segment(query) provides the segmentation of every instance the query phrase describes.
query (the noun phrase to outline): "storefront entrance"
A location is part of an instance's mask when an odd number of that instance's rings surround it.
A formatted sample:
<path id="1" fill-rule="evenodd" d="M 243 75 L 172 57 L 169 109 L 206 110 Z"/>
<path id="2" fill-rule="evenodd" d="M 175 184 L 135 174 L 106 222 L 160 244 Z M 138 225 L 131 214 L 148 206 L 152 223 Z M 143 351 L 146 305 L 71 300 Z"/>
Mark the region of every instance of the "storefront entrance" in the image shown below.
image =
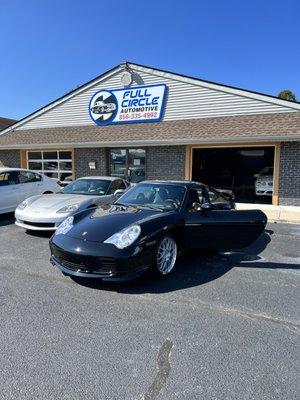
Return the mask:
<path id="1" fill-rule="evenodd" d="M 236 202 L 272 204 L 272 197 L 274 194 L 274 170 L 275 146 L 237 147 L 215 148 L 192 148 L 192 180 L 203 182 L 216 188 L 232 190 L 235 196 Z"/>
<path id="2" fill-rule="evenodd" d="M 124 178 L 133 183 L 137 183 L 141 181 L 145 180 L 145 149 L 140 149 L 136 148 L 130 149 L 125 149 L 118 148 L 114 149 L 109 149 L 109 172 L 111 176 L 115 176 Z"/>

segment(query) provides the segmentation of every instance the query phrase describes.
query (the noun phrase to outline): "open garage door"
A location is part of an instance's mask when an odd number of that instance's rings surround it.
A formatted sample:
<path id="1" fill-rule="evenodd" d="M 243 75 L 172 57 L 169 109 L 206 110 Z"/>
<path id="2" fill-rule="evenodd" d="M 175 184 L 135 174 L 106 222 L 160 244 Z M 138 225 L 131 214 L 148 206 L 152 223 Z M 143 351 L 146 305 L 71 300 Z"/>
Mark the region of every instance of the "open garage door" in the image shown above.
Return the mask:
<path id="1" fill-rule="evenodd" d="M 268 146 L 264 147 L 243 147 L 209 148 L 194 148 L 192 151 L 192 179 L 221 189 L 232 190 L 235 196 L 236 202 L 272 204 L 272 200 L 274 179 L 274 154 L 275 150 L 274 146 Z"/>

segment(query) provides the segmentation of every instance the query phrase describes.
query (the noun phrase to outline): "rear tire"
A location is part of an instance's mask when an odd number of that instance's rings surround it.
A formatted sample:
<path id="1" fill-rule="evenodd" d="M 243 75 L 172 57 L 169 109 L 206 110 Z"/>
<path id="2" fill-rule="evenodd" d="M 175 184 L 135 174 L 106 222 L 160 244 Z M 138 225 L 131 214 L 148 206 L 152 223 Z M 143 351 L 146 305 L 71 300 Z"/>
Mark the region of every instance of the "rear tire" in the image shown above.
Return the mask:
<path id="1" fill-rule="evenodd" d="M 169 234 L 166 234 L 159 239 L 156 246 L 152 267 L 152 271 L 155 275 L 160 276 L 164 276 L 170 274 L 173 270 L 176 263 L 177 257 L 177 245 L 175 240 L 173 236 Z"/>

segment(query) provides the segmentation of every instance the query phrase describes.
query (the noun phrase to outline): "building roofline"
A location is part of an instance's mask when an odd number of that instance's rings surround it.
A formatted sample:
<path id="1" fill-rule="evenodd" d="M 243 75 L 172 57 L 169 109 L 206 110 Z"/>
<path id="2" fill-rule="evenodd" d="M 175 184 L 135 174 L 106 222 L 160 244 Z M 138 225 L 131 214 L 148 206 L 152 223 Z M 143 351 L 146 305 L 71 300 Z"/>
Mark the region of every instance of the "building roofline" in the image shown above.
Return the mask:
<path id="1" fill-rule="evenodd" d="M 86 142 L 48 143 L 31 144 L 29 149 L 49 149 L 62 148 L 66 149 L 79 148 L 94 148 L 113 147 L 115 148 L 132 146 L 137 147 L 162 146 L 183 145 L 208 145 L 221 144 L 245 143 L 249 144 L 282 142 L 288 141 L 289 142 L 298 142 L 300 139 L 300 132 L 293 137 L 281 135 L 274 135 L 272 136 L 268 135 L 235 137 L 225 137 L 215 136 L 204 138 L 186 138 L 178 139 L 156 140 L 139 140 L 117 141 Z M 13 145 L 1 145 L 1 150 L 19 150 L 24 149 L 28 150 L 28 144 L 15 144 Z"/>
<path id="2" fill-rule="evenodd" d="M 25 120 L 34 116 L 34 114 L 38 113 L 42 111 L 46 108 L 50 107 L 56 103 L 61 101 L 66 98 L 72 97 L 76 92 L 79 92 L 87 86 L 92 84 L 106 75 L 118 70 L 120 67 L 124 65 L 124 64 L 125 63 L 117 65 L 117 66 L 105 71 L 105 72 L 98 76 L 94 78 L 65 94 L 41 107 L 17 121 L 12 125 L 0 131 L 0 136 L 8 131 L 13 130 L 15 126 L 22 125 L 25 121 Z"/>
<path id="3" fill-rule="evenodd" d="M 181 78 L 190 81 L 190 83 L 214 86 L 214 90 L 223 90 L 226 92 L 230 92 L 237 95 L 243 96 L 247 96 L 247 92 L 252 98 L 258 96 L 260 100 L 273 103 L 300 111 L 300 102 L 295 102 L 288 100 L 284 100 L 274 96 L 258 92 L 219 83 L 174 72 L 158 68 L 132 62 L 125 61 L 106 71 L 100 75 L 83 84 L 69 92 L 45 105 L 26 116 L 12 125 L 0 131 L 0 136 L 5 133 L 12 131 L 19 126 L 24 124 L 27 119 L 33 118 L 35 114 L 37 114 L 48 111 L 49 108 L 56 106 L 74 96 L 77 92 L 79 93 L 95 83 L 102 78 L 106 78 L 110 75 L 124 68 L 137 67 L 146 70 L 150 73 L 157 72 L 160 74 L 164 74 L 171 75 L 171 78 L 175 79 Z"/>
<path id="4" fill-rule="evenodd" d="M 287 102 L 290 106 L 296 105 L 294 104 L 299 105 L 299 110 L 300 108 L 300 102 L 296 101 L 288 100 L 279 98 L 279 97 L 261 92 L 251 90 L 235 86 L 225 84 L 200 78 L 179 73 L 172 71 L 154 67 L 148 66 L 141 64 L 137 63 L 133 63 L 128 61 L 128 62 L 122 64 L 133 65 L 144 68 L 151 69 L 164 73 L 175 75 L 176 75 L 183 78 L 190 79 L 200 82 L 215 85 L 229 89 L 232 89 L 241 91 L 270 98 L 271 99 L 278 100 L 283 102 Z"/>

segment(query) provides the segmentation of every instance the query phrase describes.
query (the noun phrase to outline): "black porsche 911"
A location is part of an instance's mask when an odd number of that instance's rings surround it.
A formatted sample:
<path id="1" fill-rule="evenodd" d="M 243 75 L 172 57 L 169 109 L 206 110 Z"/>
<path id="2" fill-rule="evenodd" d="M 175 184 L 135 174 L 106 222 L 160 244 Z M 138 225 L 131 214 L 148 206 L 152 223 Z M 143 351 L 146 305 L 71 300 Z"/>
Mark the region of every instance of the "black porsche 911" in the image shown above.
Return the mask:
<path id="1" fill-rule="evenodd" d="M 199 183 L 183 181 L 145 181 L 129 189 L 112 205 L 104 205 L 83 211 L 67 218 L 58 228 L 50 241 L 51 255 L 51 262 L 65 274 L 80 277 L 100 278 L 104 280 L 127 280 L 139 275 L 147 270 L 162 276 L 170 273 L 173 269 L 178 255 L 185 249 L 208 249 L 219 250 L 238 249 L 249 245 L 262 233 L 267 222 L 267 216 L 260 210 L 236 210 L 231 194 L 223 193 Z"/>

